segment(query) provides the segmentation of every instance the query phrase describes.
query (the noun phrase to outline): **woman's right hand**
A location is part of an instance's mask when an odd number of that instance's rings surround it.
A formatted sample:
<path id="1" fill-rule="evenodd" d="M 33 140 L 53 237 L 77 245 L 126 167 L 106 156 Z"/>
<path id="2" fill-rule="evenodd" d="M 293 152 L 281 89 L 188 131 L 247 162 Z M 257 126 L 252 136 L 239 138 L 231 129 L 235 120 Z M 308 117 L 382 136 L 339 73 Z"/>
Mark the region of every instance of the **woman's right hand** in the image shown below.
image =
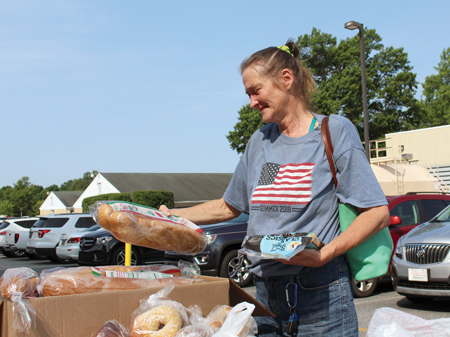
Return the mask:
<path id="1" fill-rule="evenodd" d="M 159 209 L 161 211 L 168 217 L 171 217 L 172 215 L 172 214 L 167 206 L 163 205 L 161 205 Z"/>

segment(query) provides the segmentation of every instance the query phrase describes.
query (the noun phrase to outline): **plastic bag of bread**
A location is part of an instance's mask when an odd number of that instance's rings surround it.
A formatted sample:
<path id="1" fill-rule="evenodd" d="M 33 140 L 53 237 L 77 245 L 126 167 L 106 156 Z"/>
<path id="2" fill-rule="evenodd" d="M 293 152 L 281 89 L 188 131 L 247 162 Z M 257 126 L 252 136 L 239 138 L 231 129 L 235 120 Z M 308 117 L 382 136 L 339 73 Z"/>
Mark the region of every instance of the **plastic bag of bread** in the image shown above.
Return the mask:
<path id="1" fill-rule="evenodd" d="M 90 336 L 93 337 L 129 337 L 129 333 L 127 328 L 120 323 L 119 321 L 115 320 L 111 320 L 106 322 L 105 322 L 95 333 Z"/>
<path id="2" fill-rule="evenodd" d="M 12 306 L 13 328 L 21 333 L 24 332 L 28 335 L 32 333 L 35 329 L 36 321 L 36 313 L 34 309 L 28 301 L 22 297 L 22 292 L 14 292 L 12 296 L 11 295 Z"/>
<path id="3" fill-rule="evenodd" d="M 129 275 L 144 274 L 147 269 L 155 266 L 152 265 L 148 266 L 133 266 L 129 267 L 121 266 L 84 267 L 64 268 L 54 268 L 41 272 L 37 289 L 40 296 L 57 296 L 108 291 L 123 290 L 146 288 L 156 286 L 166 286 L 172 284 L 190 284 L 196 282 L 205 282 L 201 279 L 193 279 L 182 277 L 174 277 L 170 274 L 165 275 L 169 277 L 157 278 L 138 278 Z M 171 265 L 172 270 L 178 274 L 179 270 Z M 156 274 L 151 272 L 153 276 Z"/>
<path id="4" fill-rule="evenodd" d="M 21 267 L 19 268 L 10 268 L 5 271 L 0 279 L 0 295 L 5 298 L 11 300 L 13 293 L 16 292 L 21 293 L 24 298 L 36 296 L 36 287 L 38 283 L 38 274 L 30 268 Z"/>
<path id="5" fill-rule="evenodd" d="M 251 316 L 254 310 L 255 306 L 247 302 L 242 302 L 233 307 L 222 305 L 217 306 L 208 314 L 207 319 L 211 325 L 217 330 L 213 337 L 239 337 L 254 336 L 257 332 L 257 325 L 255 319 Z"/>
<path id="6" fill-rule="evenodd" d="M 130 330 L 130 337 L 173 337 L 185 326 L 189 324 L 188 316 L 185 308 L 181 303 L 171 300 L 168 296 L 175 286 L 171 285 L 151 295 L 147 298 L 140 301 L 140 307 L 133 312 L 132 317 L 132 324 Z"/>
<path id="7" fill-rule="evenodd" d="M 186 309 L 189 315 L 189 324 L 181 329 L 174 337 L 212 337 L 214 333 L 214 330 L 206 320 L 207 319 L 203 317 L 201 309 L 198 305 L 191 305 Z"/>
<path id="8" fill-rule="evenodd" d="M 111 233 L 117 240 L 131 244 L 161 250 L 186 254 L 196 254 L 204 250 L 207 244 L 207 241 L 202 229 L 193 223 L 183 218 L 175 216 L 168 217 L 162 212 L 153 208 L 128 202 L 106 201 L 98 201 L 93 205 L 89 206 L 89 210 L 97 223 Z"/>

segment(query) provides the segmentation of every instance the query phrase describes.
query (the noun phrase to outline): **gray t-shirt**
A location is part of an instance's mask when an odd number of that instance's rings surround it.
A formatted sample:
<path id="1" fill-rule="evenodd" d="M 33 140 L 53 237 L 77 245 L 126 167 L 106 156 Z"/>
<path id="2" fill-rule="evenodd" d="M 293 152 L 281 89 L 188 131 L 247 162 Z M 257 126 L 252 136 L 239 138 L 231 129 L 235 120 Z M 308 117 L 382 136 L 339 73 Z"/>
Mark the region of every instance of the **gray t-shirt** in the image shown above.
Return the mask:
<path id="1" fill-rule="evenodd" d="M 334 151 L 333 157 L 337 168 L 338 190 L 335 190 L 331 171 L 322 140 L 320 125 L 304 136 L 296 138 L 288 137 L 281 132 L 276 123 L 272 123 L 263 127 L 253 134 L 241 159 L 237 166 L 232 179 L 224 195 L 224 201 L 242 212 L 249 213 L 247 235 L 284 234 L 298 232 L 314 232 L 326 245 L 340 234 L 338 211 L 338 200 L 362 208 L 372 207 L 387 204 L 385 196 L 368 162 L 356 128 L 347 118 L 333 114 L 328 122 Z M 268 259 L 259 259 L 251 257 L 251 271 L 261 277 L 297 274 L 302 266 L 290 266 Z M 320 124 L 324 116 L 314 114 Z"/>

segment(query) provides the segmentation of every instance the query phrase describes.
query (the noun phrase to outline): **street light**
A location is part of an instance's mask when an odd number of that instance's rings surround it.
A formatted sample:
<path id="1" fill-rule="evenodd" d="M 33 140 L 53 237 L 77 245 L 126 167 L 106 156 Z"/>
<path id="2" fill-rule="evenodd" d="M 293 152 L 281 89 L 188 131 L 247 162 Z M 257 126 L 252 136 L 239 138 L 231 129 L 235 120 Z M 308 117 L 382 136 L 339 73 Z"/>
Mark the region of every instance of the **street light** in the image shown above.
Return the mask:
<path id="1" fill-rule="evenodd" d="M 364 33 L 363 24 L 355 21 L 350 21 L 344 24 L 344 28 L 351 30 L 359 29 L 360 41 L 360 54 L 361 62 L 362 84 L 363 107 L 364 121 L 364 137 L 366 157 L 370 163 L 370 151 L 369 136 L 368 113 L 367 93 L 366 74 L 365 60 L 364 39 Z"/>

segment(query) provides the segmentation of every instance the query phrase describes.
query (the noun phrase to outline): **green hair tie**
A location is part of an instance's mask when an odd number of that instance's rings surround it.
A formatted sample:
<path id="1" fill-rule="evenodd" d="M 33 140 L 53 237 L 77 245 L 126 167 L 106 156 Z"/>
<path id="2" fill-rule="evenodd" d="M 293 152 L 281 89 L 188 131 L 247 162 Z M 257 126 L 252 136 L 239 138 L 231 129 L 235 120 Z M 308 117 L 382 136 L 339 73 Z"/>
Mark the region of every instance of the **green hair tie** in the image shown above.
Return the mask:
<path id="1" fill-rule="evenodd" d="M 294 57 L 294 56 L 291 52 L 288 46 L 284 45 L 285 46 L 280 46 L 278 47 L 279 49 L 284 51 L 288 53 L 293 57 Z"/>

